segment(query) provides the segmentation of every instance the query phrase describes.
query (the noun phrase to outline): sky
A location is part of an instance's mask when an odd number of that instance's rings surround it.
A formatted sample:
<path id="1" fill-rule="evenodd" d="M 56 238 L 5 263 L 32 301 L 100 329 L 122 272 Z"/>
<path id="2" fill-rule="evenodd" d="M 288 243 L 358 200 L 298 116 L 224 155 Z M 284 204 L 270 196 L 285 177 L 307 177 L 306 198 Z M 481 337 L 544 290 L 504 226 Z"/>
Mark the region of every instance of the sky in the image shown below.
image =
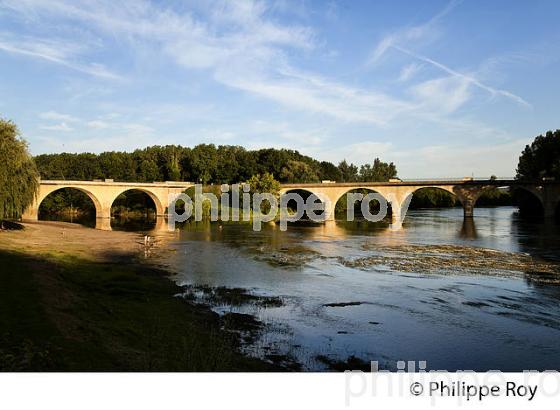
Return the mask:
<path id="1" fill-rule="evenodd" d="M 64 152 L 100 152 L 110 150 L 131 150 L 152 145 L 213 143 L 219 145 L 241 145 L 249 149 L 269 147 L 295 149 L 320 160 L 371 163 L 375 157 L 394 162 L 402 178 L 513 176 L 521 150 L 539 134 L 560 128 L 560 25 L 560 1 L 368 1 L 321 1 L 57 0 L 0 0 L 0 117 L 16 121 L 33 154 Z"/>

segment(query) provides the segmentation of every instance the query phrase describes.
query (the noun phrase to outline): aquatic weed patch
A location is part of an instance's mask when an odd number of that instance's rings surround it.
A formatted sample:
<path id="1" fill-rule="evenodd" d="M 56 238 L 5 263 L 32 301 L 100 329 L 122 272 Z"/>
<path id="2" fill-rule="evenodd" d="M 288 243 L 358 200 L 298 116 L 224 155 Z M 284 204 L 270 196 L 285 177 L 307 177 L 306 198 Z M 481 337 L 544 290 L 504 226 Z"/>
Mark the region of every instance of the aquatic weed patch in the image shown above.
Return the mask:
<path id="1" fill-rule="evenodd" d="M 411 272 L 425 274 L 457 274 L 503 276 L 522 276 L 539 283 L 560 284 L 560 265 L 535 258 L 526 254 L 503 252 L 491 249 L 467 247 L 450 245 L 417 245 L 385 246 L 368 243 L 363 245 L 363 250 L 370 252 L 369 256 L 353 258 L 338 257 L 339 262 L 346 267 L 366 270 L 371 268 L 388 267 L 392 270 L 402 272 Z"/>

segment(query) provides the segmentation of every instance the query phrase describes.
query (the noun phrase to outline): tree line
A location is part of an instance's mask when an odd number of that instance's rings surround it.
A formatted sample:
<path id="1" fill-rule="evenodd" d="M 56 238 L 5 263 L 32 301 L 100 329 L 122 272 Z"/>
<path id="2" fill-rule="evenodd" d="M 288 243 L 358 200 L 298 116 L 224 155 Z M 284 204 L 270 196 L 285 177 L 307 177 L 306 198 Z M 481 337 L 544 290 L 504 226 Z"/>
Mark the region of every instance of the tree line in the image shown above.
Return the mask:
<path id="1" fill-rule="evenodd" d="M 176 145 L 154 146 L 129 152 L 105 152 L 100 154 L 82 153 L 78 154 L 66 153 L 39 155 L 33 158 L 27 150 L 27 143 L 21 137 L 17 127 L 12 121 L 0 119 L 0 220 L 5 228 L 5 221 L 19 218 L 33 199 L 38 188 L 38 176 L 47 179 L 89 180 L 110 178 L 122 181 L 143 182 L 183 180 L 206 184 L 237 183 L 265 177 L 284 183 L 318 182 L 325 179 L 339 182 L 386 181 L 397 176 L 396 166 L 392 163 L 386 163 L 377 158 L 371 163 L 359 167 L 344 160 L 337 165 L 326 161 L 319 161 L 294 150 L 276 149 L 247 150 L 239 146 L 201 144 L 192 148 Z M 519 160 L 516 178 L 529 180 L 550 179 L 560 181 L 560 129 L 536 137 L 533 142 L 524 149 Z M 452 206 L 457 201 L 439 190 L 421 190 L 414 197 L 412 207 Z M 478 205 L 502 205 L 511 203 L 511 196 L 502 190 L 494 190 L 478 200 Z M 541 204 L 522 190 L 516 190 L 513 195 L 522 212 L 532 213 Z M 50 199 L 47 203 L 51 209 L 62 209 L 82 200 L 62 193 L 60 197 Z M 129 198 L 125 199 L 123 207 L 127 206 Z"/>
<path id="2" fill-rule="evenodd" d="M 98 154 L 86 153 L 64 153 L 39 155 L 34 158 L 42 179 L 88 180 L 108 178 L 126 182 L 188 181 L 204 184 L 228 184 L 247 181 L 254 175 L 271 174 L 281 183 L 294 183 L 317 182 L 328 180 L 340 182 L 371 181 L 386 181 L 397 176 L 396 166 L 392 163 L 386 163 L 377 158 L 371 163 L 359 167 L 344 160 L 337 165 L 327 161 L 319 161 L 309 156 L 304 155 L 295 150 L 268 148 L 270 149 L 248 150 L 240 146 L 201 144 L 191 148 L 178 145 L 153 146 L 131 152 L 110 151 Z"/>

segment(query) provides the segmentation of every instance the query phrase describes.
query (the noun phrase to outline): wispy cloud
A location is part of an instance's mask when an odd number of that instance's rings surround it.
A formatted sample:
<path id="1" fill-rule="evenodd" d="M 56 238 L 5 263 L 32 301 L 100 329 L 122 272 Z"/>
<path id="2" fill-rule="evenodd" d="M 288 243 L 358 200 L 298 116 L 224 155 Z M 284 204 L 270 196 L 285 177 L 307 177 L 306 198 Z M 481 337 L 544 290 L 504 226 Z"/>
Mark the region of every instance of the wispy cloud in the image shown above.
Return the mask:
<path id="1" fill-rule="evenodd" d="M 86 124 L 87 127 L 95 129 L 105 129 L 110 127 L 110 124 L 104 121 L 98 120 L 94 120 L 92 121 L 88 121 Z"/>
<path id="2" fill-rule="evenodd" d="M 392 47 L 415 58 L 430 64 L 453 76 L 463 79 L 466 83 L 471 84 L 479 88 L 488 92 L 493 96 L 500 95 L 512 100 L 524 106 L 531 107 L 529 103 L 519 96 L 506 90 L 498 89 L 492 87 L 483 83 L 474 77 L 457 71 L 447 66 L 432 59 L 406 49 L 400 46 L 394 45 Z"/>
<path id="3" fill-rule="evenodd" d="M 314 33 L 310 28 L 292 24 L 281 24 L 267 17 L 268 7 L 265 2 L 257 1 L 233 2 L 216 0 L 208 10 L 207 20 L 196 19 L 190 12 L 181 13 L 157 8 L 150 3 L 141 1 L 125 2 L 126 7 L 114 7 L 112 2 L 102 0 L 95 3 L 54 0 L 48 4 L 38 0 L 24 0 L 20 3 L 8 1 L 12 8 L 24 13 L 56 15 L 62 18 L 87 22 L 105 33 L 131 40 L 138 39 L 144 44 L 149 43 L 154 44 L 178 64 L 188 69 L 211 71 L 215 80 L 229 87 L 271 100 L 296 110 L 324 114 L 341 120 L 385 124 L 406 108 L 409 104 L 372 89 L 366 90 L 339 83 L 312 72 L 304 72 L 292 66 L 284 49 L 310 50 L 315 47 Z"/>
<path id="4" fill-rule="evenodd" d="M 39 119 L 55 122 L 50 124 L 40 125 L 39 129 L 47 131 L 60 132 L 69 132 L 74 130 L 74 128 L 68 124 L 71 123 L 75 124 L 81 122 L 78 118 L 68 114 L 64 114 L 54 111 L 46 111 L 48 112 L 43 112 L 38 115 Z"/>
<path id="5" fill-rule="evenodd" d="M 420 102 L 419 107 L 425 112 L 433 114 L 444 113 L 450 113 L 455 111 L 463 105 L 470 97 L 469 86 L 469 82 L 465 79 L 461 77 L 455 77 L 451 76 L 429 80 L 418 84 L 412 87 L 412 92 Z"/>
<path id="6" fill-rule="evenodd" d="M 151 138 L 172 123 L 191 134 L 200 133 L 205 138 L 267 145 L 298 146 L 327 159 L 337 160 L 344 156 L 356 162 L 368 162 L 375 155 L 395 153 L 397 142 L 389 143 L 392 137 L 398 138 L 421 126 L 426 128 L 425 136 L 436 130 L 442 135 L 448 133 L 458 140 L 462 135 L 503 136 L 504 132 L 488 126 L 460 110 L 483 91 L 528 107 L 527 101 L 513 92 L 489 85 L 488 76 L 449 66 L 427 56 L 426 46 L 441 37 L 444 18 L 462 2 L 453 0 L 425 23 L 394 30 L 375 43 L 368 62 L 370 68 L 383 70 L 393 56 L 406 61 L 390 68 L 393 81 L 376 80 L 374 76 L 350 79 L 338 70 L 321 67 L 315 58 L 325 50 L 321 32 L 299 22 L 311 19 L 282 19 L 274 14 L 281 2 L 212 0 L 175 7 L 175 2 L 162 3 L 139 0 L 123 0 L 116 3 L 112 0 L 0 0 L 0 9 L 9 10 L 10 16 L 19 16 L 21 25 L 29 28 L 30 36 L 0 34 L 0 50 L 56 64 L 97 77 L 109 79 L 120 78 L 113 67 L 128 67 L 127 79 L 133 77 L 135 68 L 144 73 L 153 60 L 171 70 L 173 77 L 169 79 L 177 89 L 210 85 L 212 91 L 230 98 L 232 94 L 247 103 L 247 116 L 238 121 L 244 125 L 226 123 L 230 111 L 213 113 L 219 99 L 201 101 L 202 110 L 171 107 L 182 97 L 156 96 L 155 102 L 121 105 L 126 99 L 115 89 L 95 91 L 95 99 L 106 113 L 115 109 L 123 115 L 117 118 L 102 117 L 98 114 L 78 114 L 85 120 L 74 121 L 67 115 L 54 112 L 40 119 L 53 121 L 43 130 L 64 131 L 74 128 L 87 136 L 73 147 L 87 149 L 95 134 L 104 134 L 99 146 L 120 148 L 153 142 Z M 250 127 L 252 108 L 269 109 L 262 101 L 274 103 L 272 117 L 289 112 L 290 121 L 297 122 L 302 119 L 309 123 L 296 127 L 275 125 L 273 120 L 263 122 L 258 130 Z M 360 129 L 346 141 L 326 145 L 323 155 L 318 149 L 330 139 L 348 135 L 351 128 Z M 85 38 L 99 39 L 99 50 L 81 41 L 80 31 L 86 32 Z M 107 67 L 95 63 L 100 51 L 107 52 Z M 34 31 L 33 27 L 42 23 L 58 29 L 47 32 Z M 80 102 L 94 99 L 89 90 Z M 146 78 L 135 78 L 139 85 L 146 84 Z M 81 29 L 75 37 L 72 29 L 64 30 L 60 27 Z M 339 23 L 343 24 L 344 12 L 341 8 Z M 245 140 L 247 134 L 255 135 L 254 140 Z M 334 57 L 327 65 L 339 64 Z M 292 7 L 286 1 L 285 13 Z M 336 124 L 330 130 L 324 123 Z M 262 136 L 273 136 L 271 140 L 263 140 Z"/>
<path id="7" fill-rule="evenodd" d="M 228 85 L 277 101 L 291 108 L 325 114 L 344 121 L 355 122 L 363 122 L 381 125 L 385 124 L 401 112 L 411 108 L 412 105 L 378 92 L 359 89 L 331 81 L 316 74 L 298 71 L 286 66 L 281 72 L 282 76 L 273 78 L 267 74 L 249 76 L 229 71 L 220 72 L 217 74 L 221 81 Z"/>
<path id="8" fill-rule="evenodd" d="M 40 129 L 48 131 L 65 132 L 69 132 L 74 130 L 74 128 L 70 126 L 65 122 L 60 122 L 62 123 L 51 125 L 43 125 L 39 127 Z"/>
<path id="9" fill-rule="evenodd" d="M 405 82 L 411 79 L 417 72 L 421 70 L 422 66 L 422 64 L 415 63 L 411 63 L 402 68 L 402 69 L 399 76 L 399 81 L 401 82 Z"/>
<path id="10" fill-rule="evenodd" d="M 389 159 L 394 160 L 399 170 L 399 176 L 406 178 L 426 178 L 474 176 L 487 178 L 493 175 L 500 177 L 514 177 L 514 171 L 519 153 L 527 143 L 527 139 L 515 139 L 507 142 L 490 145 L 466 145 L 462 146 L 432 145 L 412 150 L 396 150 L 387 152 L 385 157 Z"/>
<path id="11" fill-rule="evenodd" d="M 41 60 L 60 65 L 73 70 L 97 77 L 109 79 L 122 79 L 119 75 L 115 74 L 99 63 L 80 63 L 73 60 L 78 49 L 77 47 L 72 47 L 68 41 L 54 40 L 45 41 L 39 38 L 27 38 L 21 39 L 7 38 L 4 36 L 0 36 L 0 50 L 8 53 L 20 55 Z"/>
<path id="12" fill-rule="evenodd" d="M 510 91 L 493 87 L 484 83 L 471 74 L 465 74 L 431 58 L 413 51 L 408 47 L 404 47 L 403 44 L 413 44 L 428 37 L 433 36 L 438 22 L 458 6 L 463 0 L 452 0 L 440 11 L 425 23 L 396 31 L 383 37 L 374 49 L 367 63 L 370 66 L 376 64 L 389 49 L 396 50 L 424 63 L 426 63 L 443 71 L 451 76 L 461 79 L 461 81 L 433 79 L 414 87 L 415 95 L 427 99 L 420 105 L 424 106 L 435 98 L 441 97 L 444 93 L 451 97 L 447 112 L 453 111 L 468 100 L 468 92 L 467 88 L 470 84 L 489 93 L 492 97 L 501 96 L 526 107 L 532 107 L 526 100 Z M 408 80 L 418 71 L 419 65 L 413 62 L 403 68 L 399 76 L 399 81 L 404 82 Z M 446 91 L 442 89 L 445 84 L 454 87 Z M 436 92 L 430 94 L 430 89 Z"/>
<path id="13" fill-rule="evenodd" d="M 59 113 L 55 111 L 46 111 L 48 112 L 43 112 L 39 114 L 39 118 L 46 120 L 62 121 L 69 122 L 76 122 L 80 120 L 76 117 L 72 116 L 73 115 Z"/>
<path id="14" fill-rule="evenodd" d="M 380 40 L 371 55 L 368 61 L 369 65 L 377 63 L 390 48 L 396 45 L 409 43 L 411 41 L 417 41 L 429 37 L 436 37 L 435 29 L 436 23 L 452 11 L 456 7 L 464 0 L 452 0 L 441 10 L 426 22 L 420 25 L 410 26 L 397 30 L 387 35 Z"/>

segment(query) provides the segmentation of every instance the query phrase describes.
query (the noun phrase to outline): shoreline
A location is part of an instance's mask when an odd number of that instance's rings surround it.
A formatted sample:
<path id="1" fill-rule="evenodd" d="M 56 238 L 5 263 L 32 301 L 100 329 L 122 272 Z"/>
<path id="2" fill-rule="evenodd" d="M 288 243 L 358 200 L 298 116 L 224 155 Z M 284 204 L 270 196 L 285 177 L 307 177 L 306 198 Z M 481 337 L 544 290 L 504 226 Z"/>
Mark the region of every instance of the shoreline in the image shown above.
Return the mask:
<path id="1" fill-rule="evenodd" d="M 145 249 L 139 233 L 115 231 L 102 231 L 62 222 L 23 223 L 25 230 L 0 232 L 0 264 L 4 266 L 0 278 L 0 369 L 4 371 L 281 371 L 278 366 L 241 354 L 239 336 L 227 328 L 222 318 L 207 306 L 201 306 L 175 296 L 184 291 L 169 278 L 174 273 L 140 257 Z"/>
<path id="2" fill-rule="evenodd" d="M 31 252 L 47 255 L 52 254 L 74 255 L 90 260 L 110 262 L 114 258 L 120 255 L 120 258 L 128 258 L 131 262 L 141 254 L 143 242 L 138 232 L 112 231 L 99 230 L 72 223 L 53 221 L 38 221 L 36 222 L 18 222 L 25 229 L 21 230 L 7 230 L 0 233 L 0 249 L 19 250 L 24 249 Z"/>

